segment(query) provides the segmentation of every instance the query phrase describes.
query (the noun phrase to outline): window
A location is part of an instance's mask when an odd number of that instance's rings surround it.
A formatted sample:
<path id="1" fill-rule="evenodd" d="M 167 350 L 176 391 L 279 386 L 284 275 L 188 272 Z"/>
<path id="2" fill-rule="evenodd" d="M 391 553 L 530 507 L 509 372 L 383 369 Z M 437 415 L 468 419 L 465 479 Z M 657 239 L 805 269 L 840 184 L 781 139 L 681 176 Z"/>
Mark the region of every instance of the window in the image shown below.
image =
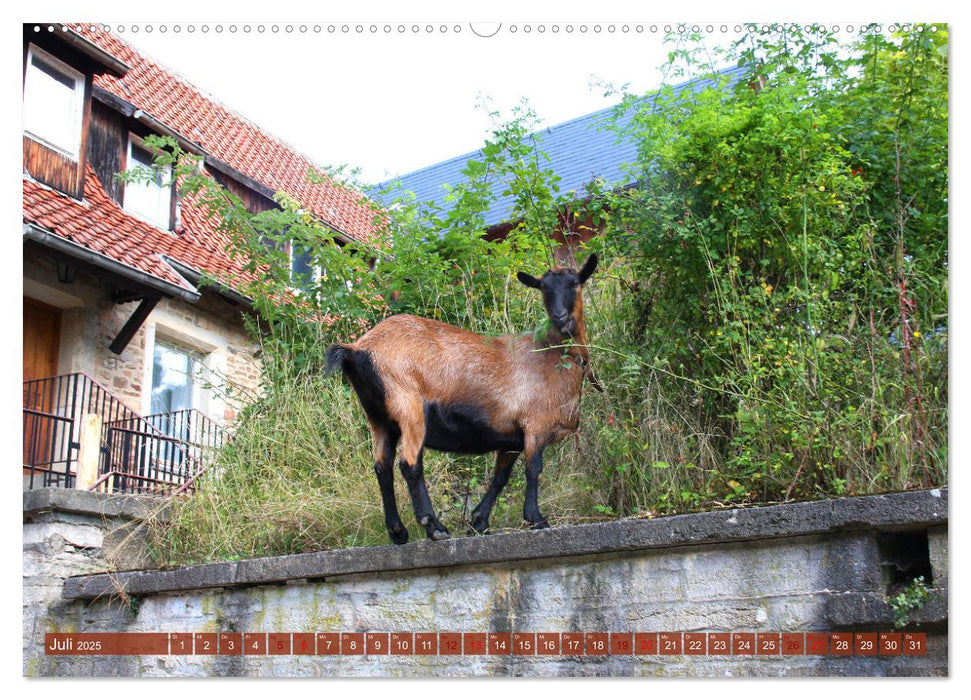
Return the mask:
<path id="1" fill-rule="evenodd" d="M 312 290 L 319 275 L 318 269 L 313 263 L 313 258 L 311 252 L 290 242 L 289 246 L 290 262 L 290 278 L 292 287 L 306 292 Z"/>
<path id="2" fill-rule="evenodd" d="M 198 372 L 202 364 L 196 354 L 179 347 L 156 340 L 154 344 L 150 414 L 146 419 L 149 424 L 169 439 L 155 440 L 154 454 L 149 458 L 154 461 L 153 468 L 162 471 L 185 468 L 189 447 L 188 443 L 193 442 L 194 430 L 198 425 L 196 413 L 191 409 L 196 409 L 200 398 Z"/>
<path id="3" fill-rule="evenodd" d="M 310 293 L 322 273 L 320 267 L 314 263 L 314 256 L 311 250 L 291 240 L 280 240 L 265 235 L 262 239 L 262 245 L 274 259 L 288 266 L 288 273 L 291 289 Z"/>
<path id="4" fill-rule="evenodd" d="M 83 110 L 84 76 L 32 44 L 28 51 L 27 67 L 24 82 L 23 119 L 25 133 L 34 139 L 62 153 L 75 161 L 79 159 Z"/>
<path id="5" fill-rule="evenodd" d="M 196 427 L 201 414 L 215 417 L 221 420 L 225 412 L 227 357 L 230 339 L 221 333 L 205 329 L 196 318 L 188 318 L 180 311 L 174 312 L 161 304 L 145 327 L 145 336 L 143 360 L 144 372 L 140 411 L 145 416 L 169 415 L 171 418 L 153 418 L 152 422 L 158 430 L 173 437 L 183 437 Z"/>
<path id="6" fill-rule="evenodd" d="M 150 414 L 170 413 L 195 408 L 197 403 L 196 390 L 196 377 L 200 364 L 198 358 L 192 353 L 176 346 L 156 340 L 154 350 Z"/>
<path id="7" fill-rule="evenodd" d="M 128 162 L 127 169 L 144 168 L 153 172 L 152 179 L 146 182 L 126 182 L 124 193 L 124 206 L 125 210 L 165 230 L 170 229 L 172 188 L 170 183 L 171 177 L 171 166 L 166 166 L 160 169 L 153 169 L 154 159 L 152 152 L 136 137 L 130 137 L 129 142 Z"/>

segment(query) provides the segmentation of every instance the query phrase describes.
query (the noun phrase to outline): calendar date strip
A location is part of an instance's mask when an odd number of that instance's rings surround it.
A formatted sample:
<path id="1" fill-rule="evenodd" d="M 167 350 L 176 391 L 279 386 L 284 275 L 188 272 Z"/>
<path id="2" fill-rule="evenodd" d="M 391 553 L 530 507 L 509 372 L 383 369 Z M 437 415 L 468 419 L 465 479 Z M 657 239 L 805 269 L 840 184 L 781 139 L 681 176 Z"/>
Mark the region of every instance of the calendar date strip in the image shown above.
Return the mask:
<path id="1" fill-rule="evenodd" d="M 212 655 L 405 656 L 418 655 L 571 656 L 732 656 L 768 657 L 811 655 L 842 656 L 922 656 L 927 654 L 927 634 L 912 632 L 585 632 L 520 632 L 514 633 L 450 632 L 184 633 L 159 632 L 155 633 L 121 632 L 117 633 L 45 633 L 46 655 Z"/>

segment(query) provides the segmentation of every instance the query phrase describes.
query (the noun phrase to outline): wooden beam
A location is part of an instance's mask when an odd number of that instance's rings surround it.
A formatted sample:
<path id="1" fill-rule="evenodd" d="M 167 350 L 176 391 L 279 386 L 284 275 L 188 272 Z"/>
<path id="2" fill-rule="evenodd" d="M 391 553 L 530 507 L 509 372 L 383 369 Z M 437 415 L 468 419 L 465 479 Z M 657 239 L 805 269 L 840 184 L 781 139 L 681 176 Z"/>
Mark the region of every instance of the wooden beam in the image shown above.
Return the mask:
<path id="1" fill-rule="evenodd" d="M 219 159 L 209 154 L 205 154 L 205 161 L 206 165 L 233 179 L 252 190 L 274 202 L 277 191 L 247 175 L 239 171 L 230 165 Z"/>
<path id="2" fill-rule="evenodd" d="M 141 302 L 132 315 L 109 346 L 109 350 L 115 354 L 120 355 L 130 342 L 160 300 L 159 296 L 153 297 L 143 297 Z"/>
<path id="3" fill-rule="evenodd" d="M 109 73 L 115 77 L 124 78 L 130 69 L 128 65 L 118 59 L 66 25 L 57 23 L 53 25 L 56 29 L 52 34 L 89 58 L 101 67 L 100 73 Z"/>
<path id="4" fill-rule="evenodd" d="M 118 97 L 97 85 L 93 87 L 92 96 L 100 102 L 127 117 L 131 117 L 136 109 L 132 104 Z"/>

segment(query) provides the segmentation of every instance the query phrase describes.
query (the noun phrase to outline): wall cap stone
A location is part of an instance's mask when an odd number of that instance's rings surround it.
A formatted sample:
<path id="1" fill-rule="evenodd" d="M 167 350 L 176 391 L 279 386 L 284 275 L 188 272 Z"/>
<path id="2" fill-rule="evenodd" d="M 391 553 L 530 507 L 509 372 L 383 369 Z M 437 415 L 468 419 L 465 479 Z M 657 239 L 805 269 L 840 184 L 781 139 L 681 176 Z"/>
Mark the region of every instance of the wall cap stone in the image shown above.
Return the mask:
<path id="1" fill-rule="evenodd" d="M 71 577 L 64 581 L 63 596 L 67 601 L 116 595 L 122 589 L 130 596 L 213 588 L 276 584 L 296 579 L 323 579 L 329 577 L 595 555 L 695 545 L 703 545 L 813 535 L 853 530 L 906 531 L 948 524 L 948 488 L 936 489 L 669 516 L 652 519 L 628 520 L 486 536 L 319 552 L 190 566 L 171 570 L 145 570 Z"/>
<path id="2" fill-rule="evenodd" d="M 68 513 L 95 517 L 139 521 L 155 516 L 160 517 L 160 510 L 164 509 L 164 502 L 156 497 L 125 494 L 108 494 L 61 488 L 43 488 L 23 492 L 23 522 L 33 521 L 52 513 Z"/>

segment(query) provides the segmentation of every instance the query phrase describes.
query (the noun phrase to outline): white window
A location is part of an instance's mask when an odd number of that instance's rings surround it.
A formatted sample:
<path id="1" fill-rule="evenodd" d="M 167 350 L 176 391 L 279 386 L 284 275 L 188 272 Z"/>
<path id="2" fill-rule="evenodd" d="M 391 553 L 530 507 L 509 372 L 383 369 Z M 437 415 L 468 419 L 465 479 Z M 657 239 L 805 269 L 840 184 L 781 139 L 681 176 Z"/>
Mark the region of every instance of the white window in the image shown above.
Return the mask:
<path id="1" fill-rule="evenodd" d="M 142 387 L 141 413 L 146 416 L 193 410 L 221 421 L 225 412 L 225 378 L 227 374 L 227 347 L 229 342 L 225 336 L 202 328 L 198 323 L 159 307 L 153 313 L 154 323 L 147 323 L 145 328 L 144 359 L 145 372 Z M 170 432 L 163 420 L 155 426 L 166 433 Z"/>
<path id="2" fill-rule="evenodd" d="M 124 192 L 124 209 L 129 212 L 165 230 L 170 229 L 172 188 L 171 183 L 171 167 L 167 166 L 153 171 L 154 155 L 137 137 L 130 137 L 129 142 L 128 161 L 127 170 L 143 168 L 154 172 L 150 181 L 126 182 Z"/>
<path id="3" fill-rule="evenodd" d="M 150 414 L 171 413 L 196 408 L 198 404 L 198 388 L 197 376 L 199 369 L 199 360 L 196 354 L 175 345 L 156 339 L 154 350 Z"/>
<path id="4" fill-rule="evenodd" d="M 24 131 L 30 137 L 60 152 L 73 160 L 79 160 L 83 112 L 84 76 L 32 44 L 28 51 L 27 66 L 24 81 L 23 115 Z"/>
<path id="5" fill-rule="evenodd" d="M 176 345 L 157 340 L 154 344 L 150 414 L 145 418 L 153 428 L 169 438 L 158 441 L 153 457 L 157 461 L 156 469 L 173 469 L 185 467 L 188 454 L 194 451 L 190 444 L 194 442 L 200 424 L 197 409 L 199 408 L 201 384 L 199 373 L 202 363 L 196 353 Z"/>

